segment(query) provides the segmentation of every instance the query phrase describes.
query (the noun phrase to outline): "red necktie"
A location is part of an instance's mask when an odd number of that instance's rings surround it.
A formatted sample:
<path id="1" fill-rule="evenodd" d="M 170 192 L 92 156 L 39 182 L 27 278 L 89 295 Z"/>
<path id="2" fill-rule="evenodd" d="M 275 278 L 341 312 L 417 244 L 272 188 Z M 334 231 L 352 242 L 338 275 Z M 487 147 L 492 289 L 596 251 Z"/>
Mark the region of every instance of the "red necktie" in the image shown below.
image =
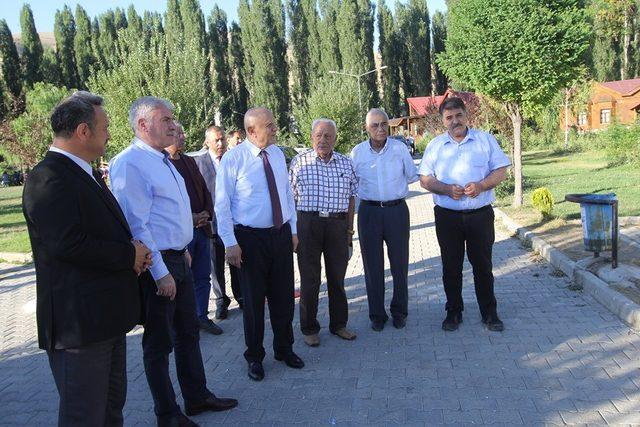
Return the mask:
<path id="1" fill-rule="evenodd" d="M 271 203 L 274 228 L 279 229 L 283 224 L 283 219 L 279 196 L 275 180 L 274 174 L 268 159 L 268 154 L 264 149 L 259 153 L 262 158 L 265 171 Z"/>

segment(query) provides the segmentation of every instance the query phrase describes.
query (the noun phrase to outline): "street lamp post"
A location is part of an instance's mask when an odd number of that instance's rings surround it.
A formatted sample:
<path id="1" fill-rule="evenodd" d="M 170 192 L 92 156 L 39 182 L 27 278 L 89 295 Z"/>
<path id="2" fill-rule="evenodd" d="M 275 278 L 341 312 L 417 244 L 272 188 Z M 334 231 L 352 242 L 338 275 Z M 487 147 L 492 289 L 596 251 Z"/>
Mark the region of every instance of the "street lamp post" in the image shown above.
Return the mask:
<path id="1" fill-rule="evenodd" d="M 359 110 L 362 117 L 363 110 L 362 112 L 361 86 L 360 81 L 362 77 L 363 77 L 377 71 L 377 69 L 374 69 L 358 75 L 344 72 L 336 71 L 329 71 L 329 74 L 343 75 L 355 78 L 357 79 L 358 89 L 358 94 Z M 386 64 L 378 69 L 382 70 L 387 68 Z"/>

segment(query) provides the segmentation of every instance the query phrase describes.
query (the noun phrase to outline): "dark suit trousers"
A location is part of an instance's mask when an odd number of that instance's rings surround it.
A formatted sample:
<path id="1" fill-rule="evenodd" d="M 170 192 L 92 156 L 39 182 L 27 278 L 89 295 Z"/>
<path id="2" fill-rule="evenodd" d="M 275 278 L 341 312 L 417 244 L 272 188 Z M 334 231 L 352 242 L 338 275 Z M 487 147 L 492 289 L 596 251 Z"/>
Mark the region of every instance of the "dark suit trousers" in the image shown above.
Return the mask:
<path id="1" fill-rule="evenodd" d="M 292 238 L 289 224 L 284 224 L 278 231 L 274 228 L 264 229 L 236 226 L 235 235 L 242 252 L 242 262 L 240 270 L 240 281 L 244 303 L 243 315 L 245 340 L 247 348 L 244 354 L 246 360 L 250 362 L 263 360 L 266 355 L 263 345 L 264 333 L 264 308 L 266 296 L 269 307 L 270 318 L 274 336 L 273 344 L 274 352 L 283 355 L 291 352 L 294 340 L 292 325 L 294 313 L 294 283 Z"/>
<path id="2" fill-rule="evenodd" d="M 229 306 L 230 300 L 226 293 L 225 268 L 225 247 L 220 237 L 216 235 L 211 241 L 211 276 L 212 289 L 216 299 L 216 306 L 220 307 L 224 305 Z M 229 265 L 231 284 L 231 288 L 234 298 L 239 305 L 243 305 L 242 295 L 240 285 L 239 273 L 238 269 L 234 266 Z M 214 280 L 214 274 L 216 280 Z"/>
<path id="3" fill-rule="evenodd" d="M 175 348 L 175 361 L 178 380 L 185 402 L 198 403 L 208 398 L 211 394 L 206 387 L 206 380 L 199 343 L 199 326 L 196 311 L 192 273 L 183 256 L 163 256 L 163 260 L 175 281 L 177 292 L 174 300 L 156 294 L 157 286 L 149 273 L 145 276 L 143 291 L 146 319 L 142 344 L 145 371 L 154 402 L 154 410 L 158 418 L 168 417 L 180 413 L 169 373 L 169 355 Z"/>
<path id="4" fill-rule="evenodd" d="M 369 309 L 369 316 L 372 321 L 386 321 L 388 317 L 385 310 L 384 302 L 385 284 L 383 242 L 387 244 L 387 254 L 389 259 L 393 281 L 393 295 L 390 306 L 391 315 L 395 318 L 406 318 L 408 313 L 408 282 L 409 236 L 409 211 L 405 201 L 394 206 L 382 207 L 360 203 L 358 211 L 358 232 L 363 260 Z"/>
<path id="5" fill-rule="evenodd" d="M 125 403 L 127 389 L 126 368 L 126 339 L 124 335 L 104 341 L 76 348 L 54 350 L 47 352 L 50 365 L 60 397 L 58 420 L 59 426 L 123 426 L 122 410 Z"/>
<path id="6" fill-rule="evenodd" d="M 497 304 L 494 294 L 494 277 L 492 273 L 492 247 L 495 239 L 493 208 L 489 205 L 484 208 L 468 213 L 457 212 L 437 206 L 434 208 L 436 233 L 441 252 L 444 288 L 447 298 L 446 311 L 461 312 L 464 308 L 462 296 L 462 274 L 465 251 L 465 243 L 468 259 L 472 266 L 474 279 L 475 291 L 480 310 L 482 316 L 496 313 Z"/>
<path id="7" fill-rule="evenodd" d="M 320 325 L 317 320 L 318 302 L 321 279 L 321 258 L 323 254 L 327 281 L 330 323 L 329 327 L 331 332 L 335 332 L 340 329 L 346 327 L 348 319 L 348 310 L 347 299 L 344 287 L 344 279 L 348 263 L 348 244 L 347 219 L 323 218 L 303 212 L 298 212 L 297 228 L 299 243 L 297 253 L 298 263 L 301 279 L 300 312 L 300 324 L 302 333 L 306 335 L 317 334 L 320 330 Z"/>
<path id="8" fill-rule="evenodd" d="M 191 264 L 191 269 L 193 278 L 196 308 L 196 312 L 199 319 L 204 320 L 208 320 L 208 310 L 211 285 L 210 278 L 211 270 L 210 257 L 211 259 L 209 238 L 205 233 L 203 228 L 194 228 L 193 239 L 188 246 L 188 249 L 192 259 Z"/>

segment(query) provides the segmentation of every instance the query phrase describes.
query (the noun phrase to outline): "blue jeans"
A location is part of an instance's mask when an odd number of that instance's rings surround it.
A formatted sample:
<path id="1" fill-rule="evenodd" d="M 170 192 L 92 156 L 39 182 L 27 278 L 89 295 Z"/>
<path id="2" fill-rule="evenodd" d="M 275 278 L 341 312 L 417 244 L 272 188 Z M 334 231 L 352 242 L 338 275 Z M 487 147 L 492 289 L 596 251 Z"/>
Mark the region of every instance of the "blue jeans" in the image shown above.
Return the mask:
<path id="1" fill-rule="evenodd" d="M 211 272 L 210 253 L 210 240 L 202 228 L 194 228 L 194 238 L 188 246 L 188 250 L 192 259 L 191 267 L 193 278 L 197 317 L 202 320 L 207 320 L 208 306 L 211 287 L 210 276 Z"/>

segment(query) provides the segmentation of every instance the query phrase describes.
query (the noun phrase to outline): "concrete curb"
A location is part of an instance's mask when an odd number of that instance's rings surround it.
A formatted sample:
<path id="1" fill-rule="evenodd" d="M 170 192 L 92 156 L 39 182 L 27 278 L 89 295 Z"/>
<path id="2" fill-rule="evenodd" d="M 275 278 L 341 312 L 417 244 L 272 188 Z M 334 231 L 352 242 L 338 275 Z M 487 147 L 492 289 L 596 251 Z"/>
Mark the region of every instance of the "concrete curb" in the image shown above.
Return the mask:
<path id="1" fill-rule="evenodd" d="M 12 263 L 29 263 L 33 262 L 32 253 L 26 253 L 4 252 L 0 252 L 0 259 Z"/>
<path id="2" fill-rule="evenodd" d="M 567 256 L 531 231 L 515 222 L 505 213 L 498 208 L 494 208 L 496 215 L 507 229 L 524 242 L 530 242 L 533 249 L 537 250 L 548 262 L 572 279 L 601 304 L 635 330 L 640 330 L 640 306 L 629 300 L 616 291 L 610 288 L 608 284 L 590 272 L 581 268 Z"/>

